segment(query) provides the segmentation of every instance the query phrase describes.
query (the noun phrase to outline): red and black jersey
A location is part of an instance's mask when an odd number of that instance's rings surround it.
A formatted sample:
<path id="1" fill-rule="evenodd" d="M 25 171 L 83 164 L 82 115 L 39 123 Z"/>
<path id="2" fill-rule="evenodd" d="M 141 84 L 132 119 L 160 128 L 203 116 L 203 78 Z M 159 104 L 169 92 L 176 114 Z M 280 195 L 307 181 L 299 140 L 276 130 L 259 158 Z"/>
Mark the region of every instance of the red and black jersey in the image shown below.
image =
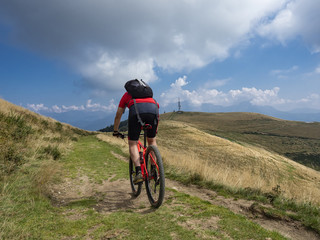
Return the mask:
<path id="1" fill-rule="evenodd" d="M 130 109 L 131 106 L 133 106 L 134 102 L 132 97 L 127 91 L 122 97 L 119 103 L 119 107 L 123 108 L 128 107 Z M 156 104 L 159 109 L 159 104 L 152 98 L 137 98 L 139 99 L 135 99 L 137 104 L 142 103 L 151 103 Z"/>

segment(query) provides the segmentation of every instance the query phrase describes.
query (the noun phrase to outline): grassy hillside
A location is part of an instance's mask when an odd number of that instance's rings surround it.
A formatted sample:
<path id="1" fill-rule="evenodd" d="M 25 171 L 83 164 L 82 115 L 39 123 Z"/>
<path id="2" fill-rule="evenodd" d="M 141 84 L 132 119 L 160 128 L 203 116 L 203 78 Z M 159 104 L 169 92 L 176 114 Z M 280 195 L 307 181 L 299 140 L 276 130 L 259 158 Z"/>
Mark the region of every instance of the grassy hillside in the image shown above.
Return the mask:
<path id="1" fill-rule="evenodd" d="M 228 139 L 232 141 L 248 143 L 265 148 L 266 150 L 275 152 L 302 164 L 320 171 L 320 122 L 309 123 L 283 120 L 256 113 L 201 113 L 183 112 L 182 114 L 174 113 L 167 113 L 160 116 L 164 120 L 173 120 L 187 123 L 208 133 Z"/>
<path id="2" fill-rule="evenodd" d="M 181 193 L 171 189 L 167 189 L 166 204 L 156 211 L 151 209 L 145 197 L 139 200 L 132 199 L 128 179 L 128 164 L 115 155 L 125 155 L 118 147 L 99 140 L 92 134 L 35 114 L 1 100 L 0 105 L 1 168 L 0 191 L 0 239 L 180 239 L 204 239 L 213 238 L 223 239 L 227 238 L 240 239 L 286 239 L 278 233 L 266 229 L 240 215 L 236 214 L 225 208 L 211 204 L 198 198 Z M 202 221 L 210 223 L 203 226 Z"/>
<path id="3" fill-rule="evenodd" d="M 0 98 L 0 179 L 6 178 L 8 176 L 21 166 L 33 161 L 40 161 L 43 159 L 57 160 L 61 157 L 63 153 L 67 151 L 72 141 L 76 141 L 79 136 L 87 134 L 87 132 L 39 115 L 25 109 L 12 104 Z"/>
<path id="4" fill-rule="evenodd" d="M 226 139 L 215 136 L 200 130 L 185 123 L 169 120 L 165 120 L 160 123 L 158 137 L 158 141 L 166 163 L 174 166 L 179 170 L 200 176 L 205 180 L 220 183 L 231 187 L 240 188 L 250 188 L 259 189 L 265 192 L 272 192 L 272 189 L 277 188 L 288 198 L 294 198 L 300 201 L 319 203 L 320 195 L 320 172 L 308 168 L 278 154 L 272 153 L 262 148 L 244 143 L 233 142 Z"/>
<path id="5" fill-rule="evenodd" d="M 192 184 L 205 188 L 214 190 L 220 195 L 234 199 L 249 199 L 254 209 L 257 206 L 259 212 L 263 212 L 263 218 L 272 218 L 276 221 L 292 219 L 301 221 L 304 225 L 320 233 L 320 203 L 319 199 L 320 189 L 320 173 L 277 154 L 272 153 L 258 147 L 247 144 L 240 144 L 206 133 L 187 124 L 170 120 L 162 120 L 159 126 L 158 137 L 158 144 L 165 164 L 166 178 L 175 179 L 187 185 Z M 101 133 L 98 138 L 120 148 L 126 154 L 128 146 L 126 141 L 112 137 L 110 132 L 109 136 Z M 266 204 L 271 204 L 272 208 L 265 208 Z"/>
<path id="6" fill-rule="evenodd" d="M 319 192 L 320 177 L 318 172 L 296 163 L 279 155 L 271 153 L 257 146 L 234 142 L 210 134 L 189 124 L 170 120 L 161 120 L 158 138 L 159 146 L 165 162 L 167 186 L 164 204 L 157 210 L 151 208 L 144 191 L 138 199 L 132 198 L 128 178 L 128 146 L 125 140 L 115 138 L 108 134 L 98 134 L 84 131 L 31 112 L 0 99 L 0 239 L 236 239 L 287 239 L 273 229 L 282 232 L 282 227 L 277 227 L 278 223 L 292 225 L 292 230 L 299 229 L 295 239 L 302 239 L 297 236 L 313 236 L 307 239 L 317 239 L 318 235 L 308 233 L 301 225 L 320 233 Z M 204 198 L 183 193 L 177 190 L 176 182 L 171 182 L 170 178 L 187 184 L 191 183 L 215 190 Z M 222 199 L 217 194 L 228 196 L 221 201 L 234 201 L 237 206 L 241 203 L 245 203 L 243 211 L 235 212 L 231 209 L 217 205 L 216 199 Z M 275 220 L 266 229 L 257 223 L 257 218 Z M 252 199 L 237 202 L 239 198 Z M 283 232 L 285 236 L 290 236 L 289 231 Z M 247 216 L 242 212 L 247 211 Z"/>

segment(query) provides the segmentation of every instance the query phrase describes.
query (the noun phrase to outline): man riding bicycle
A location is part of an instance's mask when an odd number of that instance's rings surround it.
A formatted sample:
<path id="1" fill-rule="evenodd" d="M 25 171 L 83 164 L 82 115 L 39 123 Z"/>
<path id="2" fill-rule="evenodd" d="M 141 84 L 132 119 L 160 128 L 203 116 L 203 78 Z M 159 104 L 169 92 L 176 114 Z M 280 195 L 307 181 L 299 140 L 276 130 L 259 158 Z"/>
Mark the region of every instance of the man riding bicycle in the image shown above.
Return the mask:
<path id="1" fill-rule="evenodd" d="M 125 86 L 127 90 L 122 97 L 119 103 L 114 122 L 114 131 L 113 136 L 118 137 L 120 134 L 118 130 L 122 115 L 127 107 L 129 108 L 128 125 L 128 130 L 129 150 L 130 156 L 135 166 L 136 170 L 136 175 L 133 181 L 135 185 L 143 181 L 140 164 L 140 157 L 139 152 L 137 146 L 137 142 L 140 136 L 141 128 L 143 124 L 148 124 L 152 127 L 147 130 L 147 139 L 148 145 L 156 145 L 156 137 L 159 118 L 159 105 L 152 97 L 152 91 L 150 87 L 145 83 L 141 80 L 134 79 L 127 82 Z M 130 84 L 138 86 L 140 93 L 131 92 Z M 147 90 L 151 91 L 151 94 L 144 94 L 144 91 L 149 91 Z M 128 91 L 130 89 L 131 95 Z"/>

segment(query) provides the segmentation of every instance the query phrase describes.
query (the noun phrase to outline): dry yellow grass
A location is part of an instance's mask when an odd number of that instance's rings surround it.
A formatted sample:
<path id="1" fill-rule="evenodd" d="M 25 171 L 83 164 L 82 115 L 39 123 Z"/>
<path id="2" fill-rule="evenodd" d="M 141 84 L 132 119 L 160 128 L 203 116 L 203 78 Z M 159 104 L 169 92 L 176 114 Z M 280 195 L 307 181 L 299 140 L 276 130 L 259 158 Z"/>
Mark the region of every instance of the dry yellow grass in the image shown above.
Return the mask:
<path id="1" fill-rule="evenodd" d="M 0 112 L 1 112 L 5 114 L 11 114 L 9 113 L 18 114 L 24 116 L 31 116 L 40 121 L 46 121 L 50 124 L 60 123 L 60 122 L 52 118 L 44 116 L 34 112 L 22 107 L 16 105 L 9 102 L 5 100 L 0 98 Z M 66 123 L 61 123 L 64 128 L 69 129 L 75 129 L 77 128 Z M 30 122 L 33 126 L 34 127 L 38 129 L 39 128 L 43 129 L 44 128 L 36 124 L 32 124 L 32 122 Z"/>
<path id="2" fill-rule="evenodd" d="M 41 115 L 19 106 L 13 104 L 5 100 L 0 98 L 0 112 L 6 115 L 21 116 L 29 126 L 31 126 L 35 133 L 28 136 L 27 145 L 34 150 L 29 153 L 33 155 L 27 156 L 33 160 L 43 148 L 49 145 L 54 147 L 58 147 L 61 152 L 66 152 L 71 148 L 72 142 L 70 138 L 77 135 L 73 133 L 72 129 L 77 129 L 65 123 L 61 123 L 51 118 L 47 117 Z M 64 133 L 62 135 L 62 131 L 71 133 L 67 138 Z M 61 131 L 56 131 L 57 123 L 61 127 Z"/>
<path id="3" fill-rule="evenodd" d="M 117 138 L 112 136 L 112 133 L 102 133 L 97 135 L 97 138 L 103 141 L 107 142 L 120 148 L 124 154 L 129 154 L 128 149 L 128 140 L 126 139 Z"/>
<path id="4" fill-rule="evenodd" d="M 159 127 L 158 144 L 162 155 L 166 164 L 171 165 L 180 170 L 191 174 L 196 173 L 200 175 L 207 181 L 214 181 L 230 187 L 237 187 L 245 188 L 247 187 L 260 189 L 265 192 L 270 192 L 275 186 L 279 185 L 285 197 L 292 198 L 302 202 L 307 202 L 320 203 L 320 173 L 312 169 L 308 168 L 282 156 L 267 151 L 261 148 L 249 145 L 241 145 L 219 137 L 213 136 L 190 126 L 188 124 L 167 120 L 169 121 L 162 121 Z"/>
<path id="5" fill-rule="evenodd" d="M 235 188 L 245 188 L 247 187 L 259 189 L 265 192 L 271 192 L 273 188 L 279 185 L 283 195 L 288 198 L 292 198 L 300 202 L 311 202 L 316 204 L 320 204 L 320 172 L 308 168 L 289 159 L 256 146 L 248 145 L 241 145 L 219 137 L 208 134 L 193 127 L 185 123 L 167 120 L 160 122 L 157 141 L 161 154 L 165 163 L 186 174 L 199 174 L 204 180 L 211 181 Z M 128 145 L 126 141 L 121 139 L 112 137 L 110 133 L 98 134 L 98 138 L 111 144 L 119 146 L 124 153 L 128 154 Z"/>
<path id="6" fill-rule="evenodd" d="M 43 116 L 28 110 L 24 108 L 13 104 L 5 100 L 0 98 L 0 112 L 5 113 L 3 114 L 8 114 L 14 112 L 14 113 L 27 114 L 35 117 L 39 119 L 46 120 L 51 122 L 55 122 L 57 121 L 53 119 L 48 117 Z"/>

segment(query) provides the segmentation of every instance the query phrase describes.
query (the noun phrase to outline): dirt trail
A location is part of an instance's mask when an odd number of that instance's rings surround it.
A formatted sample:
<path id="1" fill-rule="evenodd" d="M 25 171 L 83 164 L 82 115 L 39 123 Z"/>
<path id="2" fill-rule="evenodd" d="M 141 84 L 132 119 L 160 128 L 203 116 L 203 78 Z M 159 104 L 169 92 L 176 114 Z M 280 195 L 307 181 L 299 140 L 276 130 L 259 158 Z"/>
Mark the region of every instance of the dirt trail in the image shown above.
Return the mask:
<path id="1" fill-rule="evenodd" d="M 166 187 L 168 187 L 187 194 L 192 195 L 216 205 L 222 206 L 227 208 L 233 212 L 239 214 L 244 215 L 252 221 L 257 223 L 266 229 L 276 231 L 280 233 L 284 236 L 290 239 L 295 239 L 300 240 L 304 239 L 313 240 L 319 240 L 320 236 L 314 232 L 309 230 L 305 229 L 300 222 L 295 221 L 286 219 L 287 220 L 279 220 L 267 218 L 266 216 L 252 208 L 254 201 L 250 201 L 241 199 L 236 200 L 222 197 L 217 195 L 217 193 L 211 190 L 200 188 L 196 186 L 186 186 L 180 183 L 167 179 L 166 180 Z"/>
<path id="2" fill-rule="evenodd" d="M 144 187 L 140 196 L 136 198 L 132 196 L 129 182 L 125 179 L 121 179 L 116 181 L 112 181 L 112 177 L 100 184 L 92 183 L 88 177 L 84 176 L 79 176 L 79 178 L 69 179 L 62 183 L 51 188 L 50 196 L 56 205 L 65 205 L 75 201 L 87 198 L 91 198 L 95 199 L 93 208 L 103 214 L 109 214 L 115 211 L 124 210 L 134 211 L 143 214 L 147 214 L 156 210 L 150 207 Z M 236 200 L 219 196 L 214 191 L 193 186 L 186 186 L 178 182 L 166 178 L 166 188 L 168 188 L 194 196 L 213 204 L 225 207 L 237 214 L 240 214 L 259 224 L 266 229 L 277 231 L 287 238 L 292 239 L 301 240 L 305 239 L 312 240 L 319 240 L 320 238 L 317 234 L 304 228 L 301 223 L 287 219 L 272 219 L 268 218 L 260 212 L 252 207 L 254 202 L 240 199 Z M 166 205 L 166 200 L 173 195 L 173 191 L 166 191 L 165 200 L 163 204 Z M 218 221 L 214 218 L 207 227 L 214 228 Z M 186 222 L 191 227 L 200 224 L 198 223 Z M 126 159 L 119 155 L 112 153 L 118 158 L 126 161 Z M 82 216 L 68 214 L 73 218 L 81 217 Z"/>

